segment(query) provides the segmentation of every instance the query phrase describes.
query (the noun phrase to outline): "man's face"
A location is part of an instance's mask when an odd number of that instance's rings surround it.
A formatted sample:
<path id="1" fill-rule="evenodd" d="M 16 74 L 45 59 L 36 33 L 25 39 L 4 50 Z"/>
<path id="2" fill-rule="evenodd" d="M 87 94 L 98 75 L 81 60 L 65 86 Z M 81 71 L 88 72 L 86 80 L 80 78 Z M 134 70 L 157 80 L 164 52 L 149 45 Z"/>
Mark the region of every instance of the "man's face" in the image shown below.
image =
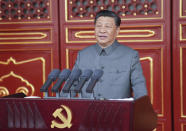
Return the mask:
<path id="1" fill-rule="evenodd" d="M 98 18 L 95 24 L 95 36 L 98 44 L 103 47 L 106 47 L 112 44 L 114 41 L 116 37 L 119 32 L 119 26 L 118 28 L 115 24 L 115 22 L 114 18 L 110 17 L 106 17 L 102 16 Z"/>

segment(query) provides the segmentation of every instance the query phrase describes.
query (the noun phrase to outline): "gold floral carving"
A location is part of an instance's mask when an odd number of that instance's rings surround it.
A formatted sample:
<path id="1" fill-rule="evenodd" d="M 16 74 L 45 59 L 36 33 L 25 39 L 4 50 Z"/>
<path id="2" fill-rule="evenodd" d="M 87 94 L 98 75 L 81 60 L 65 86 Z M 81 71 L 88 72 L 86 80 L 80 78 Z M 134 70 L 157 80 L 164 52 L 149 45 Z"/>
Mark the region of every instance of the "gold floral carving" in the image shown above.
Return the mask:
<path id="1" fill-rule="evenodd" d="M 0 86 L 0 94 L 1 98 L 2 96 L 6 96 L 9 95 L 9 92 L 7 88 L 2 86 Z"/>
<path id="2" fill-rule="evenodd" d="M 24 83 L 31 88 L 31 95 L 33 95 L 35 91 L 34 87 L 31 83 L 27 82 L 29 81 L 25 79 L 21 76 L 16 74 L 12 71 L 8 74 L 4 75 L 0 77 L 0 82 L 1 82 L 5 79 L 11 76 L 19 79 Z M 18 92 L 21 88 L 22 93 L 23 92 L 23 88 L 21 87 L 20 89 L 19 87 L 16 91 L 18 90 Z M 25 88 L 24 89 L 25 91 Z"/>

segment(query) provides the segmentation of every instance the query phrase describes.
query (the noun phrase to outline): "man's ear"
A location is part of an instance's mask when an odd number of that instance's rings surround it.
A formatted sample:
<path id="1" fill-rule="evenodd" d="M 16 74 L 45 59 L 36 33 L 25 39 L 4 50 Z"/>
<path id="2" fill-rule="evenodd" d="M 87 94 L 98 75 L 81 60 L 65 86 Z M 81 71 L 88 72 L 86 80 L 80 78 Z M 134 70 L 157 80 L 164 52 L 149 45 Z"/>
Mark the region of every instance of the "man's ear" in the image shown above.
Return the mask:
<path id="1" fill-rule="evenodd" d="M 120 27 L 117 27 L 116 33 L 118 33 L 115 35 L 118 35 L 120 31 Z"/>

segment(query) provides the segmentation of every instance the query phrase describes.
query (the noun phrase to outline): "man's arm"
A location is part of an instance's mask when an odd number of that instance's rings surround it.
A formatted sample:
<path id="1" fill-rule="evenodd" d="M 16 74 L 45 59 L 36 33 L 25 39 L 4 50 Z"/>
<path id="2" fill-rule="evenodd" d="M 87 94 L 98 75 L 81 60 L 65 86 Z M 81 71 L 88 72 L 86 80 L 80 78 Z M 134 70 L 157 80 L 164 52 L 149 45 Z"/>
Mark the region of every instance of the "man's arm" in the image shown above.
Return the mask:
<path id="1" fill-rule="evenodd" d="M 137 99 L 143 96 L 147 95 L 146 82 L 146 81 L 144 77 L 141 65 L 139 60 L 139 56 L 137 51 L 136 51 L 133 56 L 132 58 L 131 67 L 131 83 L 134 94 L 134 98 Z"/>

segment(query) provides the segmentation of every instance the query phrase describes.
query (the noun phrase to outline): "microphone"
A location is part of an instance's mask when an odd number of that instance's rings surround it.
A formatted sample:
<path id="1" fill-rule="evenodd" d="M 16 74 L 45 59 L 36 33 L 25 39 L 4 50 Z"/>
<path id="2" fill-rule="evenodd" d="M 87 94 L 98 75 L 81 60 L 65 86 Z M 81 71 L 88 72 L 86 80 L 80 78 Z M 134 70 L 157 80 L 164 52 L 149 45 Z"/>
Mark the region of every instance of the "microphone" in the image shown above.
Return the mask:
<path id="1" fill-rule="evenodd" d="M 69 93 L 71 87 L 74 81 L 78 80 L 78 79 L 81 74 L 81 70 L 79 69 L 74 69 L 71 73 L 68 80 L 67 81 L 62 89 L 62 90 L 63 91 L 59 93 L 61 94 L 62 92 L 65 93 Z"/>
<path id="2" fill-rule="evenodd" d="M 71 72 L 69 69 L 65 69 L 59 74 L 58 79 L 58 80 L 55 84 L 52 89 L 52 92 L 58 92 L 60 87 L 61 86 L 63 82 L 67 80 Z"/>
<path id="3" fill-rule="evenodd" d="M 93 91 L 93 89 L 97 81 L 101 78 L 103 74 L 103 70 L 97 69 L 96 69 L 91 78 L 91 80 L 87 87 L 86 92 L 88 93 L 92 93 Z"/>
<path id="4" fill-rule="evenodd" d="M 60 72 L 60 70 L 58 69 L 54 69 L 48 76 L 47 82 L 46 80 L 44 84 L 40 89 L 40 91 L 43 92 L 47 92 L 49 87 L 50 86 L 52 82 L 56 80 Z"/>
<path id="5" fill-rule="evenodd" d="M 93 70 L 87 69 L 82 73 L 82 75 L 80 77 L 79 83 L 78 84 L 74 90 L 76 93 L 80 93 L 81 90 L 85 83 L 85 82 L 89 80 L 93 72 L 91 71 Z"/>

